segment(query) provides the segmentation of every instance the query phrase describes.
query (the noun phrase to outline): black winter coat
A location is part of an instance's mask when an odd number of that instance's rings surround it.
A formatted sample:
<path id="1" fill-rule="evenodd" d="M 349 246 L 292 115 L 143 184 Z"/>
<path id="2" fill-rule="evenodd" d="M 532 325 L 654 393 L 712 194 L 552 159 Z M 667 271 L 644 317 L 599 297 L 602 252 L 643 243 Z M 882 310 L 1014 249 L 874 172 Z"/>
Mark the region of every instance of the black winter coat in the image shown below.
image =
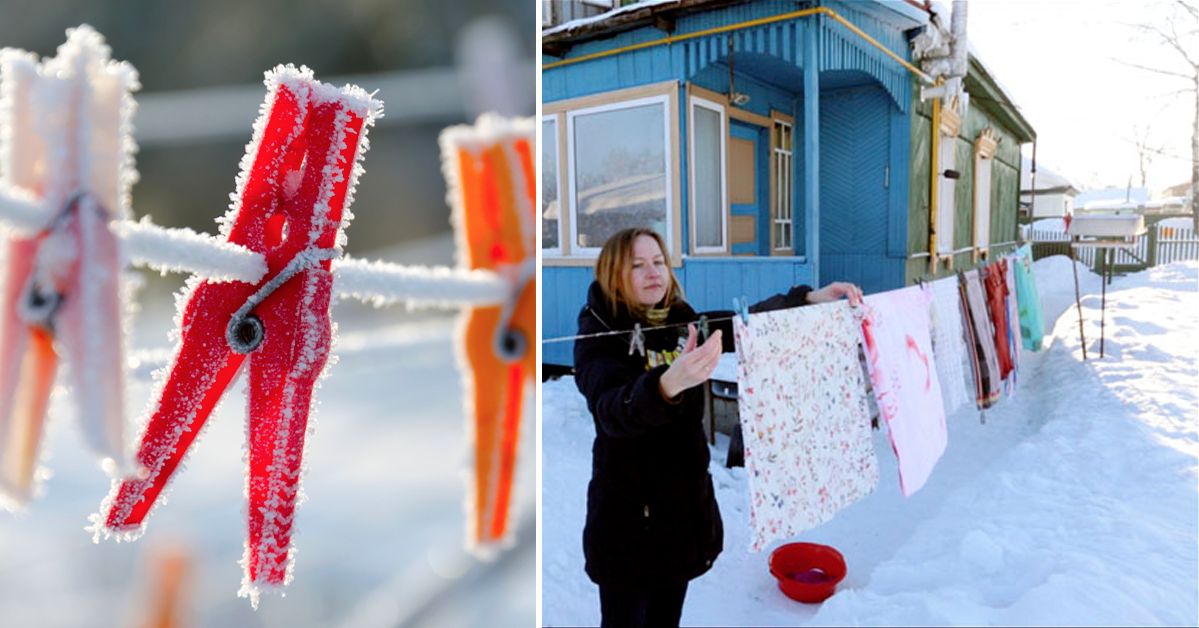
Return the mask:
<path id="1" fill-rule="evenodd" d="M 582 339 L 575 342 L 574 359 L 577 386 L 587 400 L 596 427 L 583 542 L 587 574 L 596 584 L 632 588 L 688 581 L 708 571 L 723 547 L 723 527 L 708 469 L 709 451 L 703 427 L 704 397 L 702 386 L 687 389 L 675 404 L 664 399 L 659 388 L 659 379 L 668 366 L 661 358 L 678 350 L 688 337 L 685 323 L 698 321 L 699 315 L 684 301 L 673 305 L 664 324 L 681 326 L 644 332 L 645 355 L 629 354 L 629 333 Z M 626 312 L 612 312 L 598 284 L 593 282 L 578 321 L 580 335 L 634 328 L 634 319 Z M 757 312 L 803 305 L 811 288 L 798 285 L 785 295 L 777 295 L 750 308 Z M 711 323 L 710 330 L 722 329 L 724 352 L 735 350 L 731 321 Z M 730 317 L 733 312 L 708 312 L 710 318 Z"/>

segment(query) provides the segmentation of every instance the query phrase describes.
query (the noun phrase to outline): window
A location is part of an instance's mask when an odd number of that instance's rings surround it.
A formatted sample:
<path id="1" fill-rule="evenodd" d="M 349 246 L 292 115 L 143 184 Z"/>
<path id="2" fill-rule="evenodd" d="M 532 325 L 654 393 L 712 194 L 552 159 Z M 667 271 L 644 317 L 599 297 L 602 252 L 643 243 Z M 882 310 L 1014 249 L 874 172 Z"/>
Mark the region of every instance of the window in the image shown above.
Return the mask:
<path id="1" fill-rule="evenodd" d="M 976 139 L 974 151 L 973 244 L 975 251 L 975 259 L 985 255 L 990 247 L 992 167 L 999 139 L 992 128 L 985 128 Z"/>
<path id="2" fill-rule="evenodd" d="M 937 159 L 938 177 L 936 231 L 937 254 L 941 256 L 952 256 L 954 252 L 955 180 L 944 176 L 946 170 L 956 170 L 956 136 L 948 135 L 942 133 L 939 139 L 938 160 Z"/>
<path id="3" fill-rule="evenodd" d="M 773 122 L 772 135 L 772 167 L 774 186 L 771 211 L 772 221 L 771 231 L 772 251 L 783 254 L 792 254 L 794 245 L 793 238 L 793 215 L 792 180 L 793 138 L 794 128 L 792 124 L 776 118 Z"/>
<path id="4" fill-rule="evenodd" d="M 944 175 L 947 170 L 958 170 L 956 162 L 957 140 L 961 127 L 960 101 L 955 96 L 949 104 L 941 108 L 940 125 L 937 130 L 939 141 L 937 158 L 934 164 L 936 168 L 937 204 L 935 228 L 936 238 L 936 257 L 950 257 L 949 262 L 952 266 L 952 257 L 955 253 L 954 243 L 955 237 L 955 180 Z"/>
<path id="5" fill-rule="evenodd" d="M 626 227 L 643 226 L 654 229 L 670 241 L 672 196 L 667 96 L 655 96 L 567 112 L 567 128 L 571 218 L 570 222 L 571 252 L 594 256 L 611 235 Z"/>
<path id="6" fill-rule="evenodd" d="M 542 224 L 541 247 L 547 252 L 556 254 L 561 252 L 560 236 L 560 201 L 558 191 L 559 172 L 558 163 L 558 149 L 557 118 L 551 117 L 542 120 L 542 169 L 541 178 L 542 200 L 541 210 Z"/>
<path id="7" fill-rule="evenodd" d="M 690 200 L 693 240 L 693 253 L 727 252 L 727 222 L 726 140 L 728 133 L 724 107 L 714 102 L 693 96 L 690 100 Z"/>
<path id="8" fill-rule="evenodd" d="M 986 250 L 990 245 L 990 165 L 995 161 L 991 157 L 983 157 L 980 153 L 975 153 L 975 232 L 974 245 L 976 249 Z"/>

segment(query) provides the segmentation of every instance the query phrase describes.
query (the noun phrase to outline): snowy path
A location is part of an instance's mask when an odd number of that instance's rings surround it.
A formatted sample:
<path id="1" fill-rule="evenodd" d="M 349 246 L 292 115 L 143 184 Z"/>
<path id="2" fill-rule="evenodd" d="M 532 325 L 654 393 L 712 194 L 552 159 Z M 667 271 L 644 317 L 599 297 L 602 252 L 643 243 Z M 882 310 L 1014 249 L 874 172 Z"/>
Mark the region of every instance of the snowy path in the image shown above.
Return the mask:
<path id="1" fill-rule="evenodd" d="M 874 434 L 883 478 L 873 494 L 798 539 L 834 545 L 845 554 L 850 572 L 835 596 L 821 605 L 801 605 L 782 596 L 766 568 L 767 553 L 748 553 L 745 470 L 722 467 L 727 440 L 717 440 L 711 469 L 726 526 L 725 550 L 712 571 L 690 585 L 683 625 L 905 624 L 924 625 L 1134 624 L 1155 625 L 1195 624 L 1197 616 L 1199 508 L 1196 461 L 1199 457 L 1199 403 L 1195 392 L 1199 293 L 1199 264 L 1171 265 L 1117 280 L 1108 291 L 1106 359 L 1098 360 L 1099 313 L 1098 278 L 1083 271 L 1084 309 L 1090 361 L 1082 363 L 1073 298 L 1073 279 L 1066 258 L 1050 258 L 1035 265 L 1048 322 L 1056 321 L 1043 353 L 1024 352 L 1018 392 L 987 413 L 985 425 L 969 407 L 949 417 L 951 443 L 926 487 L 907 500 L 899 494 L 895 460 L 883 432 Z M 584 403 L 569 379 L 548 383 L 544 392 L 543 585 L 544 622 L 548 625 L 597 624 L 599 600 L 582 570 L 581 535 L 593 429 Z"/>

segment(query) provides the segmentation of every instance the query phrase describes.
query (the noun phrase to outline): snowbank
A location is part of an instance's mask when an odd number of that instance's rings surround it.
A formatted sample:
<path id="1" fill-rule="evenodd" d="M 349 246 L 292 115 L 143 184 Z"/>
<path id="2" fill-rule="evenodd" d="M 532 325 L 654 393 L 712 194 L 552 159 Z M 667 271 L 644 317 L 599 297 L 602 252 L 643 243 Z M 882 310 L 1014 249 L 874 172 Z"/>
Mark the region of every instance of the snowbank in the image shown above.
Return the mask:
<path id="1" fill-rule="evenodd" d="M 745 470 L 723 468 L 727 439 L 719 436 L 711 468 L 726 528 L 725 550 L 711 572 L 690 584 L 683 625 L 1041 625 L 1046 624 L 1191 625 L 1199 612 L 1199 492 L 1197 486 L 1199 439 L 1196 355 L 1199 351 L 1199 262 L 1173 264 L 1115 280 L 1108 292 L 1106 358 L 1099 361 L 1099 277 L 1079 265 L 1089 362 L 1081 361 L 1072 269 L 1066 257 L 1049 257 L 1034 265 L 1048 328 L 1045 352 L 1023 354 L 1017 393 L 987 412 L 985 425 L 970 407 L 949 416 L 949 447 L 927 485 L 910 499 L 900 496 L 895 460 L 883 432 L 874 434 L 883 478 L 875 493 L 797 539 L 833 545 L 845 554 L 850 572 L 835 596 L 821 605 L 801 605 L 782 596 L 766 568 L 768 553 L 750 554 Z M 584 402 L 569 377 L 545 385 L 543 401 L 543 620 L 546 625 L 594 625 L 599 617 L 597 590 L 583 573 L 581 538 L 593 427 Z"/>

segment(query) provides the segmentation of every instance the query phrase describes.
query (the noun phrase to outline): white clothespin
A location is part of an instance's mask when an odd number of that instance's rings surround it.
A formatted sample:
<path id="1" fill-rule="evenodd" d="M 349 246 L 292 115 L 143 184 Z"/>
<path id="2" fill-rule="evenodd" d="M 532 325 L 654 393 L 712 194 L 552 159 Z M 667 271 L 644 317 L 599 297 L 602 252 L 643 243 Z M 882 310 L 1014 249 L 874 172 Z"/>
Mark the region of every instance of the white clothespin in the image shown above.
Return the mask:
<path id="1" fill-rule="evenodd" d="M 633 355 L 635 351 L 638 355 L 645 356 L 644 337 L 640 323 L 636 323 L 633 330 L 632 329 L 628 355 Z"/>
<path id="2" fill-rule="evenodd" d="M 70 383 L 87 444 L 113 468 L 129 469 L 124 428 L 124 323 L 128 308 L 122 298 L 120 242 L 108 223 L 129 216 L 129 190 L 136 177 L 130 121 L 133 109 L 132 91 L 139 88 L 136 71 L 129 64 L 112 61 L 103 37 L 86 25 L 70 30 L 56 57 L 39 62 L 34 54 L 9 49 L 0 54 L 0 94 L 5 95 L 0 114 L 0 219 L 11 231 L 5 245 L 8 255 L 0 302 L 0 492 L 13 505 L 22 505 L 32 497 L 42 431 L 60 352 L 70 365 Z"/>

